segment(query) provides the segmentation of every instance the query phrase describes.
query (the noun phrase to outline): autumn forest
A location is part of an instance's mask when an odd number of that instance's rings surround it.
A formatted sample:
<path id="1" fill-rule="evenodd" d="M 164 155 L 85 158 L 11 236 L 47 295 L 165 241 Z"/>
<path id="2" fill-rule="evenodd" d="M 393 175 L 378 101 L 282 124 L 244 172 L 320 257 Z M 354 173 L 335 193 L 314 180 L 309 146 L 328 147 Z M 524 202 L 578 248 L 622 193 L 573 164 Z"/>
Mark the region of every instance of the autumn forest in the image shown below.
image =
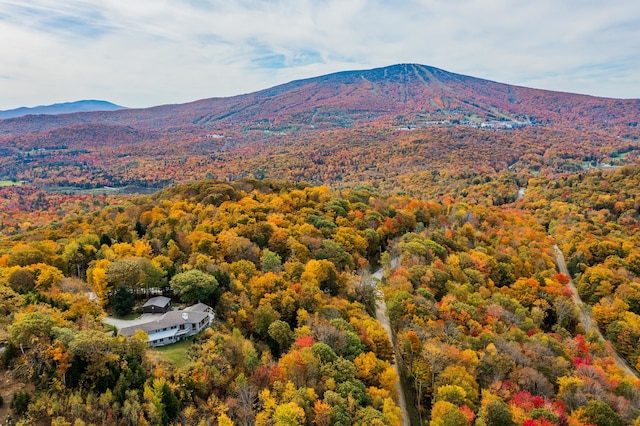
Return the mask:
<path id="1" fill-rule="evenodd" d="M 640 425 L 640 188 L 638 100 L 620 101 L 506 86 L 414 64 L 357 74 L 340 73 L 237 97 L 140 110 L 13 118 L 0 121 L 0 423 L 22 425 L 407 425 L 454 426 Z M 151 296 L 166 296 L 175 310 L 202 303 L 212 309 L 212 322 L 192 337 L 164 346 L 151 345 L 148 332 L 123 333 L 120 324 L 133 324 Z"/>

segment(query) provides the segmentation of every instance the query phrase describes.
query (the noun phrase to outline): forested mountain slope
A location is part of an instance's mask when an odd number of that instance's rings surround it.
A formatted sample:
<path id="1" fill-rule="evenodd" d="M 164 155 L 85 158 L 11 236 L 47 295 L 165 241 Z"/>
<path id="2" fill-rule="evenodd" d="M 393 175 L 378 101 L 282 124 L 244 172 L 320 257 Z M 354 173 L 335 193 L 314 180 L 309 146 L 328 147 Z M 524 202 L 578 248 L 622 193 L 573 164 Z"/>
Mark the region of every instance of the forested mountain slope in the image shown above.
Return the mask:
<path id="1" fill-rule="evenodd" d="M 509 166 L 528 171 L 550 173 L 578 170 L 587 161 L 606 163 L 629 163 L 638 157 L 640 101 L 601 98 L 518 87 L 465 76 L 418 64 L 401 64 L 372 70 L 349 71 L 293 82 L 254 93 L 226 98 L 212 98 L 179 105 L 167 105 L 144 109 L 47 116 L 33 116 L 0 120 L 0 179 L 30 182 L 39 186 L 74 187 L 126 186 L 160 187 L 167 183 L 212 177 L 230 181 L 249 176 L 283 178 L 337 186 L 359 182 L 378 183 L 391 179 L 394 186 L 414 173 L 448 171 L 458 173 L 501 171 Z"/>
<path id="2" fill-rule="evenodd" d="M 25 117 L 0 122 L 0 134 L 21 134 L 86 123 L 127 125 L 139 128 L 164 129 L 193 127 L 198 128 L 261 125 L 268 125 L 275 128 L 290 126 L 340 127 L 372 123 L 408 123 L 435 120 L 511 120 L 548 124 L 570 123 L 577 126 L 600 127 L 614 125 L 626 125 L 637 126 L 639 101 L 601 98 L 513 86 L 449 72 L 433 67 L 416 64 L 399 64 L 370 70 L 348 71 L 292 82 L 253 93 L 231 97 L 205 99 L 185 104 L 161 106 L 143 109 L 68 115 L 56 117 Z"/>

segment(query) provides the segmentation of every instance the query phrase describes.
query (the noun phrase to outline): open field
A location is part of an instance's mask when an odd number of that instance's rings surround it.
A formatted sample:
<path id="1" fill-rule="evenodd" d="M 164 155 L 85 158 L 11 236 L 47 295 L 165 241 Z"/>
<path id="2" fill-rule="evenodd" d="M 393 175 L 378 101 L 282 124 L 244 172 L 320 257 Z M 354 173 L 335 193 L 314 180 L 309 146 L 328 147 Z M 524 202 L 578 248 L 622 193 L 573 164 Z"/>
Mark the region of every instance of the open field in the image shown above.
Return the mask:
<path id="1" fill-rule="evenodd" d="M 45 191 L 53 193 L 60 193 L 70 195 L 110 195 L 151 194 L 160 190 L 162 188 L 150 188 L 130 186 L 120 187 L 107 187 L 107 186 L 96 188 L 84 188 L 68 186 L 62 186 L 58 187 L 54 186 L 49 186 L 45 188 Z"/>

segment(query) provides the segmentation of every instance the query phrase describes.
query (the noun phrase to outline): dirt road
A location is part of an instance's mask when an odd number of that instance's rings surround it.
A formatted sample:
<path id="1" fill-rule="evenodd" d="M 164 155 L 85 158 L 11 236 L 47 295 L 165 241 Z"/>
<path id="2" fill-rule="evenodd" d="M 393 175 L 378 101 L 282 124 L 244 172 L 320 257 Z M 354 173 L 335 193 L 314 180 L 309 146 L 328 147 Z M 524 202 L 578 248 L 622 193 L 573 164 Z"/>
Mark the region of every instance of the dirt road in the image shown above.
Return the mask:
<path id="1" fill-rule="evenodd" d="M 562 252 L 557 245 L 553 246 L 556 256 L 556 261 L 559 271 L 569 277 L 569 281 L 568 285 L 572 292 L 572 301 L 579 309 L 579 317 L 587 333 L 592 331 L 601 339 L 606 342 L 607 341 L 602 334 L 598 326 L 592 318 L 588 309 L 581 299 L 577 290 L 569 273 L 564 256 Z M 640 379 L 637 372 L 613 349 L 611 354 L 619 368 L 623 370 L 627 374 L 636 378 Z"/>
<path id="2" fill-rule="evenodd" d="M 398 352 L 390 325 L 390 321 L 387 313 L 386 304 L 381 292 L 378 288 L 376 291 L 377 298 L 376 303 L 376 317 L 385 330 L 394 349 L 394 356 L 397 361 L 398 357 Z M 398 403 L 402 412 L 403 420 L 403 426 L 409 426 L 411 425 L 406 403 L 406 399 L 400 382 L 399 380 L 396 384 L 398 395 Z M 381 280 L 384 274 L 384 269 L 382 268 L 371 275 L 370 279 L 376 284 Z M 394 362 L 393 367 L 400 378 L 400 370 L 397 362 Z M 397 264 L 399 259 L 393 259 L 391 263 L 392 270 Z"/>

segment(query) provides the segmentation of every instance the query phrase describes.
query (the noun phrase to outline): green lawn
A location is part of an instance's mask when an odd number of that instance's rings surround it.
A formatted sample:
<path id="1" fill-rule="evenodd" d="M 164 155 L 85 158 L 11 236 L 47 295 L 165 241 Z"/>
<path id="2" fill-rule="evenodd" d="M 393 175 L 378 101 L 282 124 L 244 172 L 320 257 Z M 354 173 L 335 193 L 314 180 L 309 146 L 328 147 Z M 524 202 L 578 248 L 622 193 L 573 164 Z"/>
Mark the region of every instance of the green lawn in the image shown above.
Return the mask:
<path id="1" fill-rule="evenodd" d="M 189 361 L 186 356 L 187 350 L 192 343 L 193 339 L 188 339 L 169 345 L 161 347 L 157 347 L 149 350 L 149 352 L 155 352 L 159 353 L 161 357 L 175 365 L 177 367 L 182 367 L 188 363 Z"/>
<path id="2" fill-rule="evenodd" d="M 21 182 L 16 182 L 9 180 L 0 180 L 0 187 L 13 186 L 20 186 L 21 184 Z"/>
<path id="3" fill-rule="evenodd" d="M 610 156 L 611 159 L 624 159 L 628 156 L 630 152 L 627 152 L 623 153 L 618 153 L 611 155 Z"/>

